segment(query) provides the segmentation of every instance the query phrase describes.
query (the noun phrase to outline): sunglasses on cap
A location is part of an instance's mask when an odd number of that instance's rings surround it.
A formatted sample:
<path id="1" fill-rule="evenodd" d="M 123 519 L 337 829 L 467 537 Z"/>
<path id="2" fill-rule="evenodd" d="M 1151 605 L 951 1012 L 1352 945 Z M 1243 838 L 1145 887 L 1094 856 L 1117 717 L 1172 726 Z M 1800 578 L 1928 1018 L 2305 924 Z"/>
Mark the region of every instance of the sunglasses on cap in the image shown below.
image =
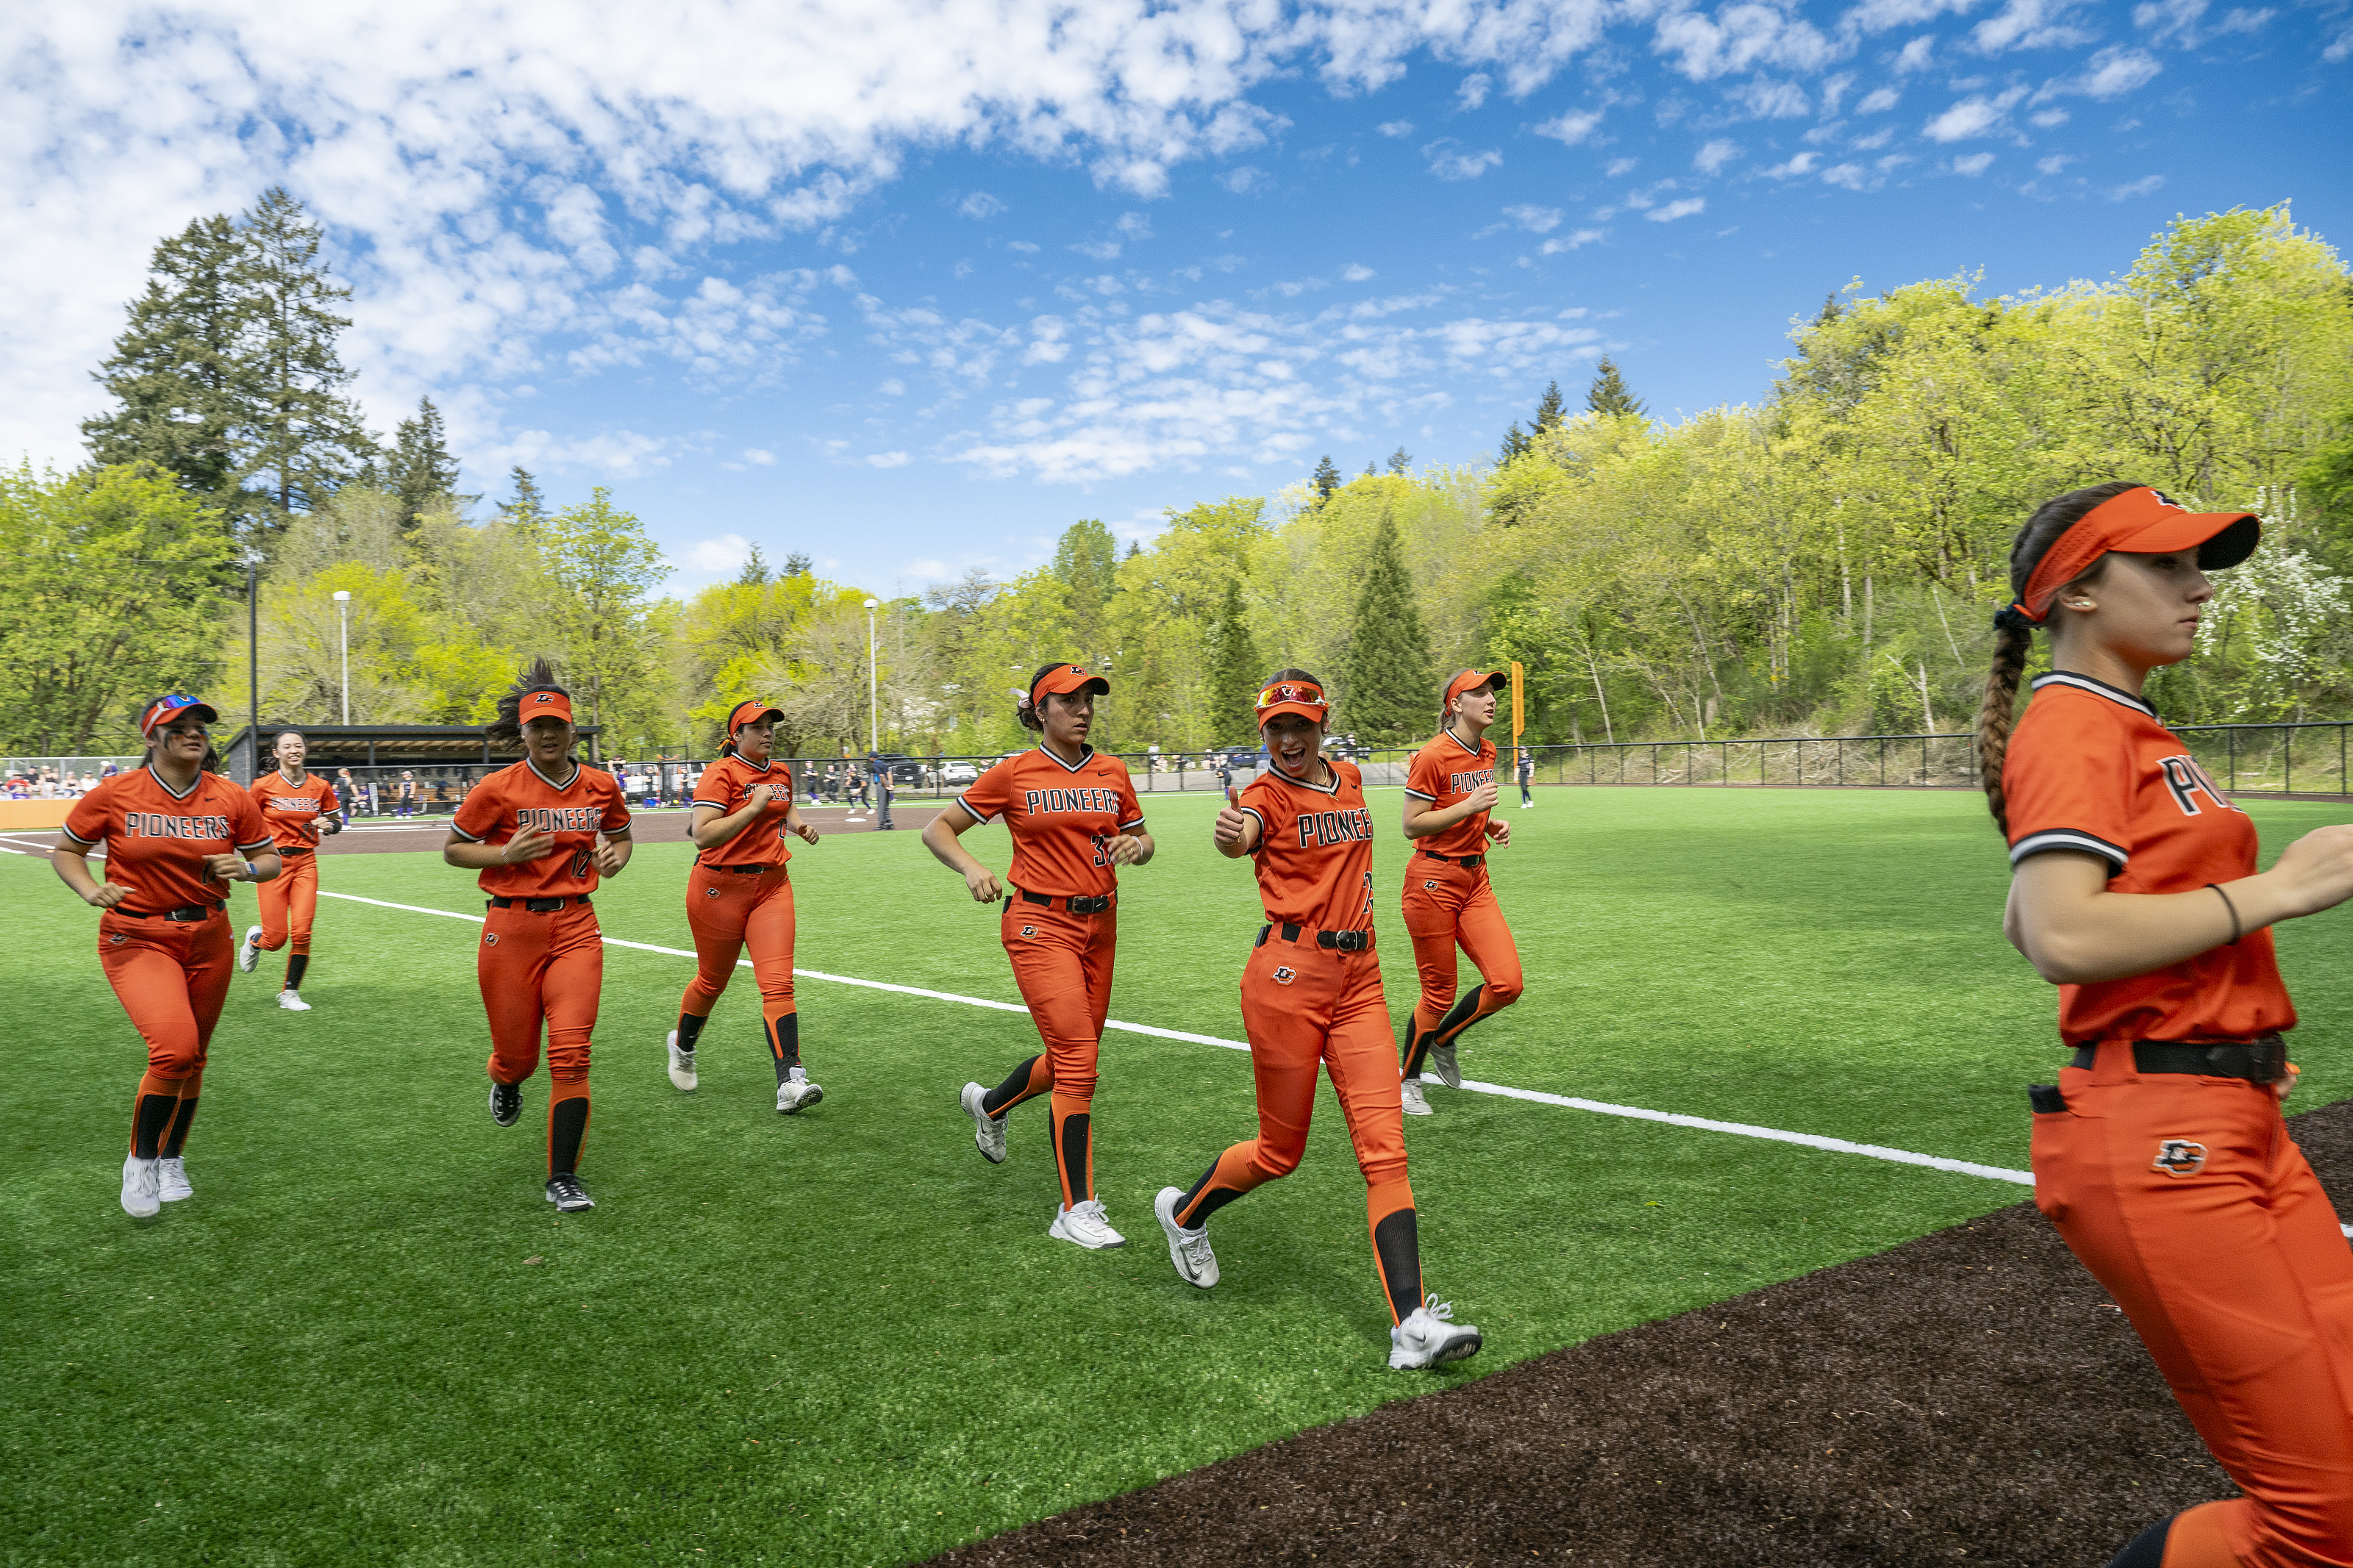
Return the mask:
<path id="1" fill-rule="evenodd" d="M 218 714 L 211 707 L 192 697 L 174 695 L 157 699 L 143 710 L 140 721 L 140 729 L 142 738 L 152 735 L 158 727 L 169 724 L 178 714 L 186 713 L 206 724 L 217 723 Z"/>

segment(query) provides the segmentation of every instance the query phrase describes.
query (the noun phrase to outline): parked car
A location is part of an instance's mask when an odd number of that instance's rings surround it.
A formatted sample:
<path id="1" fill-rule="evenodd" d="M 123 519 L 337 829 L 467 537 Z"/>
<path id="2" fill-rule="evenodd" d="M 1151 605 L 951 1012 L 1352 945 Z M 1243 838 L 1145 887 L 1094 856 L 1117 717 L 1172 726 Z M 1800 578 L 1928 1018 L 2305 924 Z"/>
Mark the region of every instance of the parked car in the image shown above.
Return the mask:
<path id="1" fill-rule="evenodd" d="M 962 787 L 976 782 L 980 770 L 969 760 L 955 759 L 944 763 L 940 770 L 943 784 L 951 787 Z"/>

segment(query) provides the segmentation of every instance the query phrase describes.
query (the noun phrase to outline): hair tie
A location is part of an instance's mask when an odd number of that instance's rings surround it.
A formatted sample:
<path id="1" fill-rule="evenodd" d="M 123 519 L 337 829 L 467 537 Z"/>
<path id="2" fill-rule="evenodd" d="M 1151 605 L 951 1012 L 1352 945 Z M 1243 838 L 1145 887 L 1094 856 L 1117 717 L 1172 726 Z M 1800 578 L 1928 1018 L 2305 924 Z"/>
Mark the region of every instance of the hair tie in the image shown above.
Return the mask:
<path id="1" fill-rule="evenodd" d="M 2014 631 L 2031 634 L 2040 624 L 2028 615 L 2021 605 L 2013 603 L 1997 611 L 1992 624 L 1997 631 Z"/>
<path id="2" fill-rule="evenodd" d="M 1034 700 L 1029 691 L 1020 689 L 1008 689 L 1009 693 L 1016 700 L 1018 708 L 1022 710 L 1030 710 L 1034 706 Z"/>

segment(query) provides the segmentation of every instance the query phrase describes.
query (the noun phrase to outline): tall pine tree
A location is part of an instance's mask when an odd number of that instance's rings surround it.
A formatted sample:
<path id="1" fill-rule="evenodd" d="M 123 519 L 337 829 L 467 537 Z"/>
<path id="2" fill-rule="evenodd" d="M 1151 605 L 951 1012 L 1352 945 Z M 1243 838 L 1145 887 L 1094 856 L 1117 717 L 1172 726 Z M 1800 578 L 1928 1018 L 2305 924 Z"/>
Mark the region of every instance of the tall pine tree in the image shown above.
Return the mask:
<path id="1" fill-rule="evenodd" d="M 511 500 L 498 503 L 499 513 L 506 521 L 527 528 L 543 521 L 547 515 L 543 497 L 533 474 L 519 465 L 510 470 L 514 493 Z"/>
<path id="2" fill-rule="evenodd" d="M 1645 405 L 1630 395 L 1614 361 L 1605 354 L 1598 363 L 1596 374 L 1587 393 L 1588 409 L 1596 414 L 1606 416 L 1643 416 L 1646 412 Z"/>
<path id="3" fill-rule="evenodd" d="M 1407 477 L 1412 457 L 1400 446 L 1391 455 L 1388 460 L 1388 469 L 1390 474 L 1399 477 Z"/>
<path id="4" fill-rule="evenodd" d="M 1430 652 L 1405 558 L 1401 537 L 1391 512 L 1385 508 L 1375 531 L 1353 613 L 1337 726 L 1373 744 L 1399 745 L 1419 739 L 1431 725 L 1434 709 Z"/>
<path id="5" fill-rule="evenodd" d="M 252 350 L 261 377 L 252 434 L 251 465 L 266 500 L 265 529 L 272 537 L 293 511 L 314 510 L 344 483 L 355 478 L 375 449 L 344 389 L 351 378 L 337 353 L 336 339 L 351 321 L 332 310 L 352 292 L 332 281 L 320 255 L 322 233 L 301 205 L 282 188 L 273 188 L 238 222 L 245 247 L 239 279 L 252 312 Z"/>
<path id="6" fill-rule="evenodd" d="M 814 566 L 813 558 L 807 553 L 797 551 L 789 552 L 780 575 L 785 578 L 808 576 L 813 574 Z"/>
<path id="7" fill-rule="evenodd" d="M 755 543 L 750 546 L 746 560 L 740 570 L 736 582 L 739 586 L 765 586 L 773 578 L 762 549 Z"/>
<path id="8" fill-rule="evenodd" d="M 1541 398 L 1533 421 L 1532 434 L 1538 437 L 1558 429 L 1565 423 L 1565 402 L 1556 379 L 1550 382 Z"/>
<path id="9" fill-rule="evenodd" d="M 457 499 L 455 490 L 459 467 L 448 450 L 442 417 L 429 396 L 421 399 L 417 417 L 399 422 L 390 464 L 391 489 L 400 500 L 403 529 L 413 529 L 419 515 L 438 501 Z"/>
<path id="10" fill-rule="evenodd" d="M 1229 578 L 1213 626 L 1207 678 L 1211 740 L 1227 744 L 1250 734 L 1261 668 L 1249 626 L 1240 577 Z"/>
<path id="11" fill-rule="evenodd" d="M 1342 478 L 1327 453 L 1320 460 L 1312 476 L 1311 481 L 1317 491 L 1318 504 L 1329 500 L 1340 486 Z"/>
<path id="12" fill-rule="evenodd" d="M 1510 426 L 1499 448 L 1497 459 L 1499 466 L 1507 464 L 1526 452 L 1531 445 L 1530 438 L 1515 420 Z"/>

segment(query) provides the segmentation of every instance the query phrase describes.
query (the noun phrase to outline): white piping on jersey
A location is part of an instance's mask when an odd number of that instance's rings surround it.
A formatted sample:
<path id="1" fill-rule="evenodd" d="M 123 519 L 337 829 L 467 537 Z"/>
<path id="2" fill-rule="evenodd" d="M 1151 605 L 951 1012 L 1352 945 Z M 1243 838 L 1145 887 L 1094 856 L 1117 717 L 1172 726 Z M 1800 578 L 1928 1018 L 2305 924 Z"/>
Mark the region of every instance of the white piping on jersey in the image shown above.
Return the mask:
<path id="1" fill-rule="evenodd" d="M 185 791 L 174 791 L 161 778 L 152 762 L 142 763 L 142 770 L 149 773 L 155 783 L 175 800 L 184 801 L 191 797 L 201 784 L 205 776 L 201 768 Z"/>
<path id="2" fill-rule="evenodd" d="M 2010 849 L 2010 860 L 2013 867 L 2034 854 L 2054 850 L 2087 851 L 2111 862 L 2119 873 L 2128 865 L 2129 854 L 2126 849 L 2082 830 L 2062 828 L 2038 831 L 2023 837 Z"/>
<path id="3" fill-rule="evenodd" d="M 1473 747 L 1461 741 L 1461 738 L 1451 730 L 1451 726 L 1441 727 L 1441 734 L 1455 741 L 1466 752 L 1474 757 L 1483 757 L 1483 739 L 1482 747 Z"/>
<path id="4" fill-rule="evenodd" d="M 2031 682 L 2031 689 L 2039 691 L 2047 685 L 2064 686 L 2102 697 L 2154 719 L 2158 718 L 2154 708 L 2144 700 L 2096 679 L 2062 671 L 2050 671 Z"/>
<path id="5" fill-rule="evenodd" d="M 1076 773 L 1094 759 L 1095 752 L 1092 745 L 1082 746 L 1082 756 L 1077 763 L 1066 763 L 1041 742 L 1032 749 L 1046 756 L 1061 767 L 1068 773 Z"/>
<path id="6" fill-rule="evenodd" d="M 1291 777 L 1279 767 L 1271 766 L 1261 777 L 1272 779 L 1316 793 L 1330 795 L 1336 795 L 1340 782 L 1340 776 L 1331 761 L 1318 757 L 1334 781 L 1328 785 L 1318 784 Z"/>
<path id="7" fill-rule="evenodd" d="M 526 756 L 524 764 L 538 777 L 551 787 L 560 792 L 566 792 L 578 781 L 585 770 L 575 761 L 574 773 L 570 779 L 561 784 L 557 783 L 537 768 L 535 761 Z"/>

